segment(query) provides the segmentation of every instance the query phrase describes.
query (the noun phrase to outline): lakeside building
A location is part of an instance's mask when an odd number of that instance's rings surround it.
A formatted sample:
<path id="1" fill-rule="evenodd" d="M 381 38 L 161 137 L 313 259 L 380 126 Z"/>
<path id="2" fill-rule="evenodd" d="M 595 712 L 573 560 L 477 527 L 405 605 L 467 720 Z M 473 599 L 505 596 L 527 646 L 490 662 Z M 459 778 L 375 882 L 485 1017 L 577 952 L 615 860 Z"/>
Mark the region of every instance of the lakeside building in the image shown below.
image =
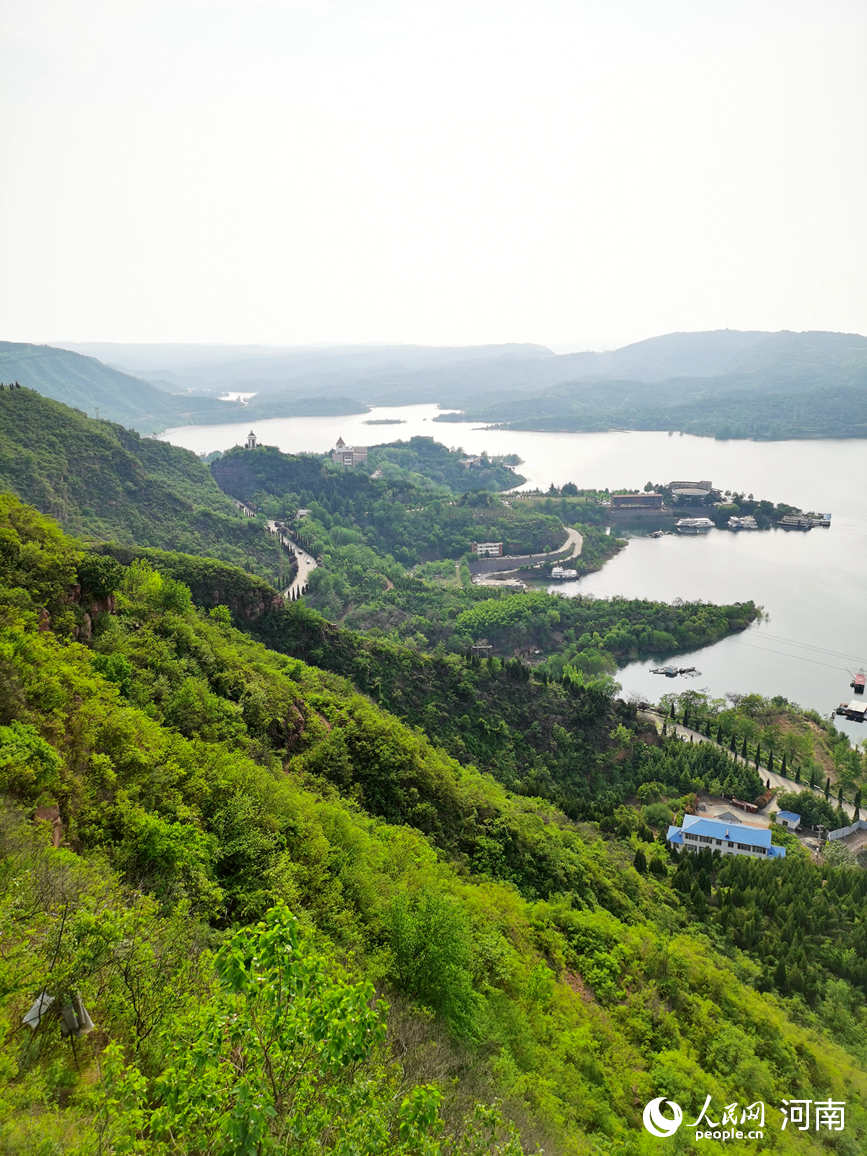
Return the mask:
<path id="1" fill-rule="evenodd" d="M 690 505 L 704 505 L 710 502 L 714 494 L 713 484 L 710 480 L 689 481 L 684 479 L 669 482 L 668 488 L 671 493 L 673 502 L 677 504 Z"/>
<path id="2" fill-rule="evenodd" d="M 610 500 L 611 510 L 648 509 L 659 510 L 663 509 L 663 495 L 655 492 L 639 492 L 641 493 L 618 494 L 611 495 Z"/>
<path id="3" fill-rule="evenodd" d="M 334 448 L 331 453 L 332 460 L 336 461 L 346 467 L 352 467 L 357 465 L 366 463 L 368 455 L 368 447 L 353 447 L 346 445 L 341 435 L 338 440 Z"/>
<path id="4" fill-rule="evenodd" d="M 707 849 L 722 854 L 746 855 L 756 858 L 784 858 L 786 853 L 785 848 L 771 844 L 771 829 L 751 827 L 732 822 L 727 822 L 686 814 L 681 825 L 670 825 L 665 839 L 670 846 L 693 852 Z"/>
<path id="5" fill-rule="evenodd" d="M 503 557 L 503 541 L 498 542 L 474 542 L 471 544 L 472 552 L 478 557 Z"/>

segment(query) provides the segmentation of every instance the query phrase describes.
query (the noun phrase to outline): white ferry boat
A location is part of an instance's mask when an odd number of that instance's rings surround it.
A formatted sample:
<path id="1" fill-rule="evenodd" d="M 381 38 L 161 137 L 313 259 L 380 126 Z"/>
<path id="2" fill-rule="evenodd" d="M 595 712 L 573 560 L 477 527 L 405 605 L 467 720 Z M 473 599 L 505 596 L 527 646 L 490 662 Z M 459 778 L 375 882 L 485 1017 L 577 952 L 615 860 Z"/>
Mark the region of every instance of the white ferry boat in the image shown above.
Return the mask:
<path id="1" fill-rule="evenodd" d="M 675 531 L 682 534 L 700 534 L 705 533 L 714 528 L 714 524 L 712 520 L 706 517 L 694 517 L 690 518 L 681 518 L 675 524 Z"/>

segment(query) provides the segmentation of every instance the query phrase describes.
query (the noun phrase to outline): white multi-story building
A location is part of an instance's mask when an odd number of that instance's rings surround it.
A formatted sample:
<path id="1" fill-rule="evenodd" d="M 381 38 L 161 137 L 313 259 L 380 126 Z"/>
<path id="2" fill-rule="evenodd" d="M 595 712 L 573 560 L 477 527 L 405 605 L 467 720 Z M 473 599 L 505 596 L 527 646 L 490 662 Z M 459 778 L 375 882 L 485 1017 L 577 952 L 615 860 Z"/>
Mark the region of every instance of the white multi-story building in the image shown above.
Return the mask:
<path id="1" fill-rule="evenodd" d="M 667 841 L 670 846 L 689 851 L 709 850 L 724 854 L 746 855 L 755 858 L 784 858 L 786 853 L 784 847 L 772 845 L 771 832 L 769 828 L 758 828 L 686 814 L 680 826 L 673 825 L 668 828 Z"/>
<path id="2" fill-rule="evenodd" d="M 342 437 L 340 437 L 331 453 L 332 460 L 336 461 L 346 467 L 352 467 L 356 465 L 367 463 L 368 447 L 357 447 L 348 446 L 344 441 Z"/>

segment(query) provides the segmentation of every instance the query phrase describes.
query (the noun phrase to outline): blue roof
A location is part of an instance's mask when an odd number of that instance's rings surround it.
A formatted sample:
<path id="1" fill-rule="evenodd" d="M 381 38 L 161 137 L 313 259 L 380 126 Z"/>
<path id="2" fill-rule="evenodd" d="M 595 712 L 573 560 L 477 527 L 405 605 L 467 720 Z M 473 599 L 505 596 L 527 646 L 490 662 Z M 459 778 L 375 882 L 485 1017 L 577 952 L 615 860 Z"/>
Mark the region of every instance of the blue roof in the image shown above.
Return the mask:
<path id="1" fill-rule="evenodd" d="M 682 829 L 694 834 L 709 836 L 713 838 L 743 843 L 752 846 L 770 847 L 771 843 L 771 831 L 766 828 L 756 828 L 735 823 L 703 818 L 687 814 L 683 818 Z"/>
<path id="2" fill-rule="evenodd" d="M 801 816 L 799 814 L 784 810 L 779 812 L 777 818 L 794 822 L 799 824 L 801 820 Z"/>
<path id="3" fill-rule="evenodd" d="M 702 835 L 728 842 L 763 848 L 768 858 L 783 858 L 787 854 L 784 847 L 771 845 L 771 830 L 746 826 L 737 823 L 703 818 L 688 814 L 684 818 L 681 826 L 670 826 L 667 835 L 667 842 L 677 846 L 684 844 L 683 832 L 687 831 L 695 835 Z"/>

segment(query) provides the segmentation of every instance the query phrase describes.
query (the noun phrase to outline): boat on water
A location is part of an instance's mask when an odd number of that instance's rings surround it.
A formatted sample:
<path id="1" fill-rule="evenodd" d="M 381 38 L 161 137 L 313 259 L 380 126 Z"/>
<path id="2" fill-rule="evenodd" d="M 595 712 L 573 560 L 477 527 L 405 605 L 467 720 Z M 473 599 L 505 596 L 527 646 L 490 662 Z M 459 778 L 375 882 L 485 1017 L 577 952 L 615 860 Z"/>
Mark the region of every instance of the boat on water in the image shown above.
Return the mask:
<path id="1" fill-rule="evenodd" d="M 856 694 L 864 694 L 865 690 L 865 671 L 860 671 L 854 675 L 850 683 Z"/>
<path id="2" fill-rule="evenodd" d="M 578 571 L 573 568 L 564 567 L 559 565 L 553 565 L 550 576 L 552 580 L 573 580 L 578 578 Z"/>
<path id="3" fill-rule="evenodd" d="M 785 530 L 789 530 L 808 531 L 813 528 L 814 522 L 811 518 L 803 515 L 789 514 L 780 519 L 778 523 L 779 527 Z"/>
<path id="4" fill-rule="evenodd" d="M 727 524 L 728 529 L 734 531 L 746 530 L 750 531 L 759 529 L 755 516 L 749 515 L 739 517 L 735 516 L 729 517 Z"/>
<path id="5" fill-rule="evenodd" d="M 675 529 L 678 533 L 685 534 L 700 534 L 708 532 L 714 528 L 714 523 L 710 518 L 704 517 L 692 517 L 688 518 L 681 518 L 675 524 Z"/>
<path id="6" fill-rule="evenodd" d="M 687 675 L 696 676 L 701 673 L 694 667 L 682 668 L 669 665 L 651 669 L 651 673 L 662 675 L 666 677 L 673 678 L 682 675 Z"/>

